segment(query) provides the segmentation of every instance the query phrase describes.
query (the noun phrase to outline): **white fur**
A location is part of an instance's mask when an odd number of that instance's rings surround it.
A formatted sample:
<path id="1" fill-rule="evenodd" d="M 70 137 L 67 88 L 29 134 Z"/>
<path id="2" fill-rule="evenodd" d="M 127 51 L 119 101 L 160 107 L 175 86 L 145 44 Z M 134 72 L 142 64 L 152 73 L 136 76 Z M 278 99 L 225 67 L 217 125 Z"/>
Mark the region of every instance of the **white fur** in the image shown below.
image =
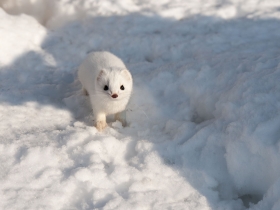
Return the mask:
<path id="1" fill-rule="evenodd" d="M 107 125 L 106 120 L 106 116 L 111 114 L 115 114 L 115 119 L 121 121 L 124 126 L 126 125 L 125 113 L 125 109 L 130 97 L 132 90 L 132 85 L 133 81 L 130 73 L 121 59 L 114 55 L 109 52 L 93 52 L 88 55 L 79 68 L 78 73 L 78 77 L 82 85 L 85 92 L 89 94 L 90 99 L 95 119 L 95 125 L 99 131 L 103 130 Z M 105 84 L 108 86 L 108 90 L 106 92 L 104 89 Z M 111 96 L 115 94 L 119 95 L 116 99 Z M 125 89 L 121 90 L 122 84 Z"/>

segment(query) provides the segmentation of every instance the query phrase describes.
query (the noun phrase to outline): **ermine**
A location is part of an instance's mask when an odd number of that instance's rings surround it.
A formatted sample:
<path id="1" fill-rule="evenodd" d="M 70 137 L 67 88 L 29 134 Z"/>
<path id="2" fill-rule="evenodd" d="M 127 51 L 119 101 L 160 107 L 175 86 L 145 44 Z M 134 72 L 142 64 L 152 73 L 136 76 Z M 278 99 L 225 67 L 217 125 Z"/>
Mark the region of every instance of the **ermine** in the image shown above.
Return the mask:
<path id="1" fill-rule="evenodd" d="M 132 90 L 133 84 L 133 80 L 131 74 L 121 59 L 109 52 L 103 51 L 101 52 L 94 52 L 90 53 L 82 63 L 79 68 L 78 73 L 78 77 L 83 87 L 83 90 L 86 95 L 89 95 L 94 115 L 95 125 L 98 131 L 102 131 L 107 125 L 106 120 L 106 116 L 113 114 L 115 115 L 115 120 L 119 120 L 124 127 L 127 124 L 125 110 L 127 105 L 129 101 Z"/>

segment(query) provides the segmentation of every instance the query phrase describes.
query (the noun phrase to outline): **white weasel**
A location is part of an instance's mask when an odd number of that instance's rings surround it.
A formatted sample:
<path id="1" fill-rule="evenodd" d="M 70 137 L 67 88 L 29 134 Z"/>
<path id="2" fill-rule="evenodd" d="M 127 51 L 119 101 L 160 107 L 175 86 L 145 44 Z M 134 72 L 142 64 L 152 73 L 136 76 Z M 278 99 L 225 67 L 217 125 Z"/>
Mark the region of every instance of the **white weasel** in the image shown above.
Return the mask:
<path id="1" fill-rule="evenodd" d="M 126 124 L 126 120 L 125 109 L 130 97 L 132 91 L 133 81 L 132 77 L 129 71 L 121 59 L 114 55 L 109 52 L 104 51 L 100 52 L 94 52 L 90 53 L 80 66 L 78 72 L 78 77 L 83 87 L 84 92 L 89 95 L 95 119 L 95 125 L 98 130 L 101 131 L 107 126 L 106 120 L 106 116 L 111 114 L 115 114 L 115 119 L 121 121 L 124 127 Z"/>

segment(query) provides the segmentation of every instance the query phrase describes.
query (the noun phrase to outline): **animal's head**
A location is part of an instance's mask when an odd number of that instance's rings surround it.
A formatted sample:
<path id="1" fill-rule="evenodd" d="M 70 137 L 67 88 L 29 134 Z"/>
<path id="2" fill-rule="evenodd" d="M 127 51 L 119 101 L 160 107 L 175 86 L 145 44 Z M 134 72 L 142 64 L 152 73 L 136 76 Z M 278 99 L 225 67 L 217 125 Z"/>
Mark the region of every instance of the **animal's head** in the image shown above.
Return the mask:
<path id="1" fill-rule="evenodd" d="M 105 69 L 104 69 L 99 72 L 97 79 L 98 89 L 99 93 L 101 91 L 105 94 L 106 94 L 111 98 L 115 100 L 122 99 L 130 96 L 132 90 L 132 86 L 133 80 L 132 82 L 132 77 L 129 71 L 126 69 L 118 70 L 120 69 L 114 69 L 110 71 Z"/>

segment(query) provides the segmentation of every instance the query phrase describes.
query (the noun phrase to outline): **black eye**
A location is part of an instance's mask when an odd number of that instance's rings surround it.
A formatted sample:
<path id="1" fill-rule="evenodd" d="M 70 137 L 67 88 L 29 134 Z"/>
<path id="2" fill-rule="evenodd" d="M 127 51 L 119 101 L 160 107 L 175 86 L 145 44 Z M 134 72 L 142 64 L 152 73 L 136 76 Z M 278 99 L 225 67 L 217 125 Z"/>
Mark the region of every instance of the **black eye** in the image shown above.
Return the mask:
<path id="1" fill-rule="evenodd" d="M 125 89 L 123 85 L 121 85 L 120 88 L 122 90 L 124 90 Z"/>
<path id="2" fill-rule="evenodd" d="M 109 89 L 107 85 L 105 85 L 104 88 L 105 92 L 106 91 Z"/>

